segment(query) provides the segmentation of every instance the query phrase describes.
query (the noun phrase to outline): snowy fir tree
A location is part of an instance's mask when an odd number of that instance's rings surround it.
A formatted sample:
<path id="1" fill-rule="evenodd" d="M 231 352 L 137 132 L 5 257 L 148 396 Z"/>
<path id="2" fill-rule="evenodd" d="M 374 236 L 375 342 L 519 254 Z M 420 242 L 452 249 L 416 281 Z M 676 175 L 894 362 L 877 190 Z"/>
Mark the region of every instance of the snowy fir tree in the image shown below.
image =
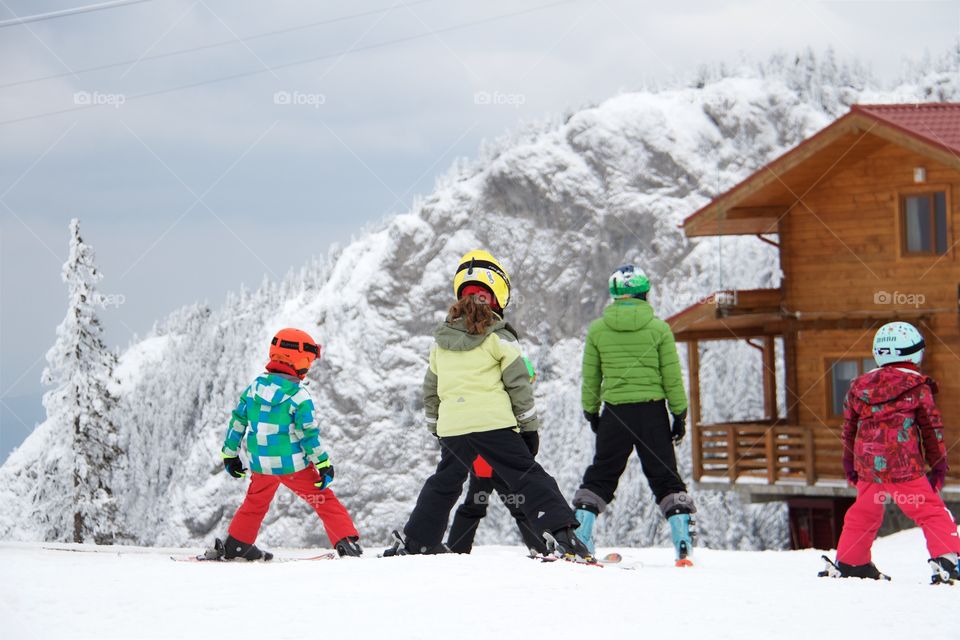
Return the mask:
<path id="1" fill-rule="evenodd" d="M 68 289 L 68 307 L 66 316 L 57 329 L 57 339 L 46 355 L 48 365 L 42 375 L 42 383 L 56 387 L 44 395 L 43 402 L 49 423 L 54 425 L 55 437 L 38 475 L 34 503 L 47 505 L 40 515 L 47 540 L 110 543 L 118 536 L 117 506 L 111 481 L 121 456 L 114 419 L 118 399 L 109 390 L 117 357 L 103 343 L 101 326 L 97 314 L 99 298 L 96 287 L 102 276 L 96 268 L 94 250 L 80 237 L 79 220 L 70 221 L 70 252 L 61 272 Z"/>

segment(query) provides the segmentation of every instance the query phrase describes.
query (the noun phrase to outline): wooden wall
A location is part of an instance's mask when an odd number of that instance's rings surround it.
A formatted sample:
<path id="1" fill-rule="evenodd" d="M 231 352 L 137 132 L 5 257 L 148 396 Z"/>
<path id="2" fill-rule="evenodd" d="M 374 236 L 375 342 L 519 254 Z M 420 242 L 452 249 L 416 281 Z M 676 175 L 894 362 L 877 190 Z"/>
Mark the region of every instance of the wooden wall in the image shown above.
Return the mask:
<path id="1" fill-rule="evenodd" d="M 784 273 L 784 307 L 807 315 L 842 312 L 889 312 L 892 321 L 897 312 L 914 312 L 918 309 L 935 313 L 930 326 L 921 327 L 927 342 L 926 370 L 941 383 L 938 401 L 943 412 L 953 477 L 960 477 L 960 331 L 958 327 L 957 300 L 960 281 L 956 243 L 960 235 L 960 172 L 944 167 L 927 158 L 887 142 L 878 148 L 870 144 L 872 153 L 859 155 L 856 147 L 780 221 L 781 262 Z M 796 337 L 795 377 L 798 396 L 796 415 L 801 425 L 814 425 L 818 476 L 840 477 L 839 419 L 829 418 L 827 361 L 841 357 L 869 356 L 874 328 L 800 330 Z M 901 256 L 899 198 L 903 192 L 943 189 L 948 193 L 948 251 L 945 256 Z M 879 292 L 914 296 L 913 303 L 881 304 L 875 298 Z M 924 185 L 913 184 L 913 167 L 926 167 L 927 179 Z"/>

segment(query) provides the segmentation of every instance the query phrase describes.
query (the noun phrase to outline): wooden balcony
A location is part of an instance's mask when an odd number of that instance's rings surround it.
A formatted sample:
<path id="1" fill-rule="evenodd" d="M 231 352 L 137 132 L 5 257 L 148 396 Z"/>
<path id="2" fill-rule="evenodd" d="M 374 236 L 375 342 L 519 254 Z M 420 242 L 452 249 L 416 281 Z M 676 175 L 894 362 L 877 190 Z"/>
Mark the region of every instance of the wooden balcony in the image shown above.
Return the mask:
<path id="1" fill-rule="evenodd" d="M 801 426 L 759 421 L 738 423 L 692 425 L 693 479 L 698 482 L 704 477 L 724 479 L 732 483 L 749 479 L 772 484 L 780 480 L 800 481 L 811 485 L 816 482 L 814 443 L 812 430 Z"/>

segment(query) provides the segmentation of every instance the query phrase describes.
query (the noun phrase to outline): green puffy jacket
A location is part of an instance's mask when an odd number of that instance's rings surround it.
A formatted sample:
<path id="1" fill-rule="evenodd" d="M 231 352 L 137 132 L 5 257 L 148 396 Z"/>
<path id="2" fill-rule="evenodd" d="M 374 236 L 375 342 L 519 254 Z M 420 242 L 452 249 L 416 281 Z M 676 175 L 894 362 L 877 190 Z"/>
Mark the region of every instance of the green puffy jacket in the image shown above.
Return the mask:
<path id="1" fill-rule="evenodd" d="M 469 335 L 462 319 L 440 325 L 435 334 L 436 343 L 431 349 L 428 368 L 424 381 L 424 403 L 428 428 L 441 437 L 445 437 L 519 426 L 522 431 L 536 431 L 539 427 L 531 381 L 533 374 L 530 366 L 519 350 L 515 330 L 502 320 L 490 326 L 484 335 Z"/>
<path id="2" fill-rule="evenodd" d="M 687 400 L 674 338 L 668 324 L 655 317 L 650 303 L 634 298 L 616 300 L 605 309 L 603 317 L 592 322 L 587 334 L 582 367 L 582 407 L 587 412 L 595 414 L 599 412 L 602 402 L 614 405 L 667 399 L 670 413 L 677 414 L 687 409 Z"/>

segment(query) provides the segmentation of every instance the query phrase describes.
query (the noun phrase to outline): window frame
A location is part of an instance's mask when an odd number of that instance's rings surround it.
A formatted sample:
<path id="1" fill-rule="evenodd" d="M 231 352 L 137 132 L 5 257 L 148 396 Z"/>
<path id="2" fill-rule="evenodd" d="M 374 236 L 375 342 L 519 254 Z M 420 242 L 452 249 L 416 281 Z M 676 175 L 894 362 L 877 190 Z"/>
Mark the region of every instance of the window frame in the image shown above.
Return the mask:
<path id="1" fill-rule="evenodd" d="M 949 185 L 941 184 L 924 184 L 898 190 L 896 199 L 897 215 L 897 226 L 899 238 L 899 254 L 901 258 L 937 259 L 953 254 L 952 198 Z M 912 251 L 908 250 L 907 214 L 906 201 L 908 197 L 926 196 L 929 202 L 931 243 L 931 251 Z M 946 249 L 944 253 L 937 253 L 936 249 L 938 238 L 936 219 L 936 193 L 944 193 L 945 234 L 944 245 Z"/>
<path id="2" fill-rule="evenodd" d="M 862 374 L 877 367 L 872 353 L 862 354 L 848 354 L 833 356 L 828 356 L 824 358 L 825 379 L 826 383 L 825 392 L 825 415 L 830 419 L 843 419 L 842 401 L 841 404 L 841 409 L 839 413 L 834 413 L 834 396 L 833 398 L 834 385 L 833 368 L 835 363 L 843 361 L 849 361 L 857 364 L 858 371 L 857 376 L 864 375 Z M 865 360 L 869 360 L 873 362 L 873 366 L 868 369 L 863 366 Z"/>

